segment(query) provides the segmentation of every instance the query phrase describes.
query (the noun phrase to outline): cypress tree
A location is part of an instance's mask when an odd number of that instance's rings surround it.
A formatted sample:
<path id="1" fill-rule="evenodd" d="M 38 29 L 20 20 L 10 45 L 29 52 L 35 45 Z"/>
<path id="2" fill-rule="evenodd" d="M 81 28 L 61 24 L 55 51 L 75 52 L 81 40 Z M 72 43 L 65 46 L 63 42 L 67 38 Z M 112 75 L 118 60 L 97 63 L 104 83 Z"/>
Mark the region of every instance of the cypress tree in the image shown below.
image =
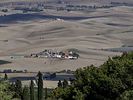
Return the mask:
<path id="1" fill-rule="evenodd" d="M 20 98 L 21 97 L 22 99 L 22 84 L 20 80 L 17 80 L 15 84 L 16 97 Z"/>
<path id="2" fill-rule="evenodd" d="M 34 85 L 33 80 L 31 80 L 30 89 L 30 100 L 34 100 Z"/>
<path id="3" fill-rule="evenodd" d="M 58 85 L 58 87 L 62 87 L 62 83 L 61 80 L 59 80 Z"/>
<path id="4" fill-rule="evenodd" d="M 67 87 L 68 85 L 68 81 L 65 79 L 64 78 L 63 84 L 63 88 Z"/>
<path id="5" fill-rule="evenodd" d="M 29 88 L 26 86 L 24 86 L 22 96 L 22 100 L 29 100 Z"/>
<path id="6" fill-rule="evenodd" d="M 6 73 L 5 72 L 4 80 L 8 80 L 8 77 Z"/>
<path id="7" fill-rule="evenodd" d="M 46 100 L 48 96 L 47 89 L 46 87 L 45 89 L 45 100 Z"/>
<path id="8" fill-rule="evenodd" d="M 43 98 L 43 76 L 41 72 L 39 70 L 38 75 L 38 100 L 42 100 Z"/>

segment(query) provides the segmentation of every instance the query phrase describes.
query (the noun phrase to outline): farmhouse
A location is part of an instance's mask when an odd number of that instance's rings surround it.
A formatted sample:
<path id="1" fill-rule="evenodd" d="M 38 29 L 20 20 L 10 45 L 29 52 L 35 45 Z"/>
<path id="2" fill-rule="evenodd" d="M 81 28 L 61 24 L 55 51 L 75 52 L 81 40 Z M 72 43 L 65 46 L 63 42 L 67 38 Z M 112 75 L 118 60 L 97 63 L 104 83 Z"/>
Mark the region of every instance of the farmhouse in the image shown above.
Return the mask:
<path id="1" fill-rule="evenodd" d="M 32 57 L 36 58 L 34 57 L 41 58 L 52 58 L 65 59 L 78 59 L 79 56 L 80 55 L 72 51 L 67 52 L 59 51 L 61 52 L 56 52 L 52 50 L 47 50 L 47 49 L 41 52 L 37 53 L 35 53 L 31 54 L 31 58 Z"/>

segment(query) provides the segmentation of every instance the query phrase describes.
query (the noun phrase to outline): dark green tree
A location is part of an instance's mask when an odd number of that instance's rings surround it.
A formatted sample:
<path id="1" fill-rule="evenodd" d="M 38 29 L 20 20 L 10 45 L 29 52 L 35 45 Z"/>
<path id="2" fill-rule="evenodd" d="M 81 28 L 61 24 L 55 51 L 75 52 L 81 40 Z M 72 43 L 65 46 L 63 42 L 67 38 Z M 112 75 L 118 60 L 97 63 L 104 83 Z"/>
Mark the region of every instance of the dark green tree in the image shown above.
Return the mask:
<path id="1" fill-rule="evenodd" d="M 70 85 L 73 85 L 74 83 L 74 79 L 70 78 L 69 77 Z"/>
<path id="2" fill-rule="evenodd" d="M 74 94 L 73 99 L 76 100 L 84 100 L 84 95 L 82 94 L 83 93 L 78 90 L 76 90 L 76 87 L 73 91 Z"/>
<path id="3" fill-rule="evenodd" d="M 13 98 L 14 92 L 10 91 L 10 90 L 9 87 L 10 89 L 10 84 L 8 82 L 2 81 L 4 82 L 0 81 L 0 100 L 12 100 Z"/>
<path id="4" fill-rule="evenodd" d="M 24 86 L 22 94 L 22 100 L 29 100 L 29 88 L 26 86 Z"/>
<path id="5" fill-rule="evenodd" d="M 63 85 L 63 89 L 64 88 L 68 86 L 68 82 L 65 78 L 62 84 Z"/>
<path id="6" fill-rule="evenodd" d="M 59 80 L 58 85 L 58 87 L 62 87 L 62 83 L 61 80 Z"/>
<path id="7" fill-rule="evenodd" d="M 35 97 L 34 93 L 35 95 L 34 90 L 34 85 L 33 80 L 31 80 L 30 89 L 30 100 L 34 100 L 34 95 Z"/>
<path id="8" fill-rule="evenodd" d="M 22 84 L 20 80 L 17 80 L 15 84 L 15 93 L 16 91 L 15 95 L 16 97 L 21 98 L 22 98 Z"/>
<path id="9" fill-rule="evenodd" d="M 11 83 L 9 89 L 11 90 L 9 91 L 14 91 L 15 93 L 16 87 L 15 89 L 15 84 L 13 83 Z"/>
<path id="10" fill-rule="evenodd" d="M 63 88 L 56 88 L 53 92 L 53 97 L 57 99 L 70 100 L 89 100 L 87 99 L 94 100 L 132 100 L 133 96 L 133 56 L 133 52 L 129 53 L 128 53 L 121 56 L 117 56 L 110 58 L 102 65 L 98 67 L 96 67 L 93 65 L 76 70 L 75 74 L 75 78 L 72 85 L 68 85 L 66 81 L 63 81 Z"/>
<path id="11" fill-rule="evenodd" d="M 38 100 L 42 100 L 43 98 L 43 76 L 41 72 L 39 70 L 37 77 L 38 75 Z"/>
<path id="12" fill-rule="evenodd" d="M 5 72 L 4 80 L 8 80 L 8 76 Z"/>
<path id="13" fill-rule="evenodd" d="M 121 94 L 120 98 L 117 100 L 133 100 L 133 90 L 127 90 L 129 91 L 125 91 L 125 92 Z"/>
<path id="14" fill-rule="evenodd" d="M 47 86 L 45 89 L 45 100 L 47 100 L 48 96 Z"/>

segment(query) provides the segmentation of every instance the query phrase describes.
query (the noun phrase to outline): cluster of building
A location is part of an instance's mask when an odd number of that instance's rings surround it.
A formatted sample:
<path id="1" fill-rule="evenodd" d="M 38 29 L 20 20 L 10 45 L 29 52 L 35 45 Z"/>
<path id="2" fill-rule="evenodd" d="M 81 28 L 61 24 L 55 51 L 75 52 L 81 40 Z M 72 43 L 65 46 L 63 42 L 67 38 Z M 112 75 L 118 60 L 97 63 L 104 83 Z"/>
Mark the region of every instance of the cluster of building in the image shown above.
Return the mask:
<path id="1" fill-rule="evenodd" d="M 44 58 L 53 58 L 66 59 L 78 59 L 79 55 L 79 54 L 73 51 L 68 51 L 62 52 L 64 51 L 56 52 L 52 51 L 54 50 L 45 50 L 43 51 L 38 53 L 34 53 L 30 55 L 31 57 Z"/>

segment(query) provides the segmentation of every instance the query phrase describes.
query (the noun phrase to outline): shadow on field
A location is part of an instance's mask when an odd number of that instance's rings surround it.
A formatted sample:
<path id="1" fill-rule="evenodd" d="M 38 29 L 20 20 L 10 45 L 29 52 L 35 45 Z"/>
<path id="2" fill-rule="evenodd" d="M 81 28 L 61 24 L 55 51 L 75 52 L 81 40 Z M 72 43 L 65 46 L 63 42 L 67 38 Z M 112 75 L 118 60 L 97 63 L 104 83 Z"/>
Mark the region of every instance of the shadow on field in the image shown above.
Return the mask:
<path id="1" fill-rule="evenodd" d="M 0 65 L 7 64 L 11 63 L 12 62 L 1 60 L 0 61 Z"/>

